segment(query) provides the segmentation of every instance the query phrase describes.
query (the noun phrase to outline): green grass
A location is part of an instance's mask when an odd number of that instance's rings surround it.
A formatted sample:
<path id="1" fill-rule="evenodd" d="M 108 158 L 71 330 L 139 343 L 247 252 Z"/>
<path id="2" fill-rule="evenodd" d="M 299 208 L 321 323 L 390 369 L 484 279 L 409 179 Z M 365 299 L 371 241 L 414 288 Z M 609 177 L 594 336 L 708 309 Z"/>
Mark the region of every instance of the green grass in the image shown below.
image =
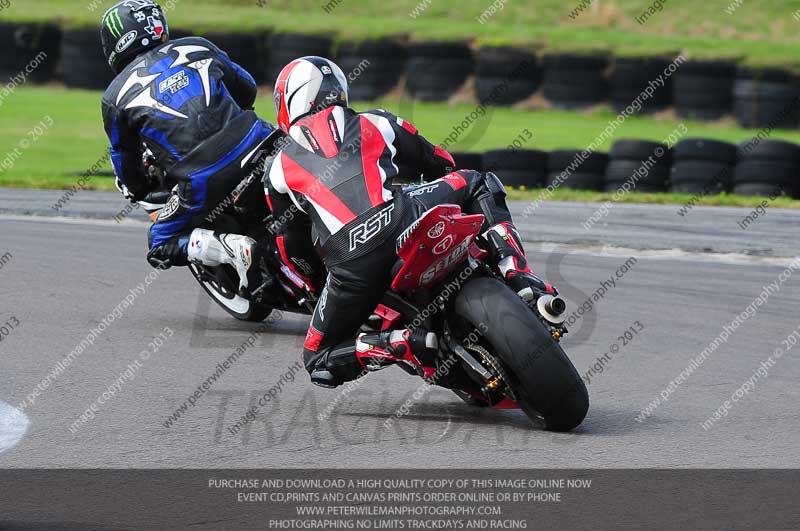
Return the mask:
<path id="1" fill-rule="evenodd" d="M 2 102 L 3 127 L 0 131 L 0 163 L 16 146 L 21 154 L 10 169 L 0 172 L 0 186 L 32 188 L 69 188 L 76 184 L 77 175 L 85 172 L 104 156 L 107 145 L 100 114 L 100 93 L 46 86 L 42 87 L 22 87 Z M 533 149 L 584 148 L 592 142 L 615 116 L 609 109 L 601 108 L 584 112 L 572 112 L 549 110 L 523 110 L 500 107 L 490 109 L 461 135 L 449 151 L 482 151 L 505 147 L 528 129 L 534 137 L 522 147 Z M 441 144 L 452 132 L 453 126 L 477 109 L 474 104 L 434 104 L 404 100 L 354 104 L 358 110 L 380 107 L 394 112 L 415 124 L 430 141 Z M 735 142 L 750 138 L 758 131 L 736 127 L 731 120 L 713 123 L 688 121 L 682 122 L 664 117 L 630 117 L 615 133 L 615 138 L 637 138 L 663 141 L 683 123 L 688 131 L 685 136 L 700 136 Z M 683 204 L 689 200 L 689 196 L 670 194 L 631 194 L 623 200 L 629 201 Z M 761 200 L 732 196 L 704 197 L 699 204 L 756 206 Z M 607 196 L 590 192 L 559 190 L 553 200 L 606 201 Z M 50 116 L 53 124 L 25 150 L 18 147 L 23 138 L 32 139 L 28 131 Z M 265 120 L 274 121 L 275 113 L 270 95 L 262 94 L 255 108 Z M 112 178 L 92 177 L 86 187 L 98 190 L 114 190 Z M 772 137 L 800 143 L 800 131 L 774 131 Z M 796 208 L 800 202 L 781 199 L 775 205 Z M 607 150 L 614 138 L 605 142 L 601 149 Z M 521 192 L 526 198 L 536 192 Z M 107 163 L 102 169 L 111 170 Z"/>
<path id="2" fill-rule="evenodd" d="M 597 0 L 592 7 L 573 19 L 569 16 L 580 0 L 552 0 L 506 1 L 503 9 L 482 24 L 477 20 L 492 2 L 488 0 L 431 0 L 429 7 L 415 18 L 409 16 L 422 0 L 335 0 L 329 4 L 327 0 L 172 0 L 174 6 L 169 15 L 172 27 L 196 30 L 231 30 L 245 32 L 258 29 L 334 33 L 346 39 L 388 35 L 407 35 L 417 39 L 466 39 L 497 43 L 526 43 L 547 49 L 610 50 L 625 54 L 645 55 L 682 51 L 691 56 L 741 57 L 752 63 L 800 65 L 800 23 L 792 16 L 800 6 L 795 0 L 746 1 L 731 15 L 724 11 L 731 1 L 668 0 L 661 12 L 653 14 L 643 25 L 635 21 L 652 2 L 637 0 Z M 12 6 L 0 12 L 0 20 L 56 20 L 73 25 L 99 25 L 98 18 L 111 1 L 102 1 L 94 11 L 90 11 L 91 0 L 38 0 L 34 2 L 12 1 Z"/>
<path id="3" fill-rule="evenodd" d="M 86 171 L 104 156 L 107 145 L 100 114 L 100 93 L 49 87 L 22 87 L 2 102 L 3 127 L 0 131 L 0 163 L 16 146 L 21 154 L 12 167 L 0 173 L 0 186 L 35 188 L 69 188 L 75 185 L 78 175 Z M 534 136 L 523 147 L 548 150 L 560 148 L 583 148 L 591 143 L 615 115 L 606 108 L 581 113 L 547 110 L 525 110 L 506 108 L 490 108 L 488 112 L 468 129 L 449 150 L 454 151 L 484 151 L 495 148 L 504 148 L 527 128 Z M 476 109 L 474 104 L 432 104 L 403 100 L 354 105 L 359 111 L 382 106 L 414 123 L 430 141 L 440 143 L 451 134 L 453 126 Z M 616 131 L 616 138 L 638 138 L 662 141 L 682 123 L 668 117 L 632 117 Z M 713 123 L 685 121 L 688 136 L 700 136 L 735 142 L 753 137 L 757 131 L 738 128 L 730 121 Z M 761 199 L 730 196 L 715 196 L 701 199 L 700 204 L 755 206 Z M 645 195 L 631 194 L 623 200 L 684 204 L 690 196 L 670 194 Z M 597 193 L 559 190 L 553 200 L 604 201 L 607 197 Z M 53 123 L 27 150 L 19 147 L 21 139 L 30 138 L 29 131 L 49 116 Z M 262 94 L 257 103 L 257 112 L 267 120 L 274 121 L 274 109 L 270 95 Z M 114 190 L 112 178 L 94 177 L 86 184 L 89 189 Z M 800 142 L 800 131 L 775 131 L 771 137 Z M 780 199 L 777 205 L 797 208 L 800 202 Z M 514 192 L 527 197 L 535 192 Z M 609 140 L 601 148 L 608 149 L 613 140 Z M 102 169 L 111 170 L 107 163 Z"/>
<path id="4" fill-rule="evenodd" d="M 21 88 L 4 100 L 0 112 L 2 116 L 2 128 L 0 132 L 0 163 L 17 148 L 20 155 L 14 162 L 12 168 L 0 173 L 0 185 L 37 188 L 68 187 L 75 183 L 76 178 L 70 174 L 85 172 L 106 153 L 108 143 L 103 130 L 100 109 L 100 93 L 87 91 L 44 88 Z M 53 124 L 34 142 L 29 132 L 49 116 Z M 91 183 L 100 188 L 113 187 L 113 179 L 94 178 Z M 26 150 L 20 144 L 25 139 L 32 143 Z M 106 164 L 103 169 L 110 170 L 110 165 Z"/>
<path id="5" fill-rule="evenodd" d="M 731 15 L 724 12 L 730 1 L 670 0 L 642 26 L 634 20 L 652 3 L 639 0 L 597 0 L 591 8 L 573 19 L 569 16 L 580 0 L 553 0 L 505 1 L 504 8 L 482 24 L 477 19 L 492 2 L 488 0 L 435 0 L 414 19 L 409 15 L 422 0 L 336 0 L 328 4 L 328 0 L 171 0 L 174 7 L 168 11 L 172 27 L 201 31 L 292 31 L 335 34 L 338 39 L 356 39 L 390 35 L 413 39 L 467 40 L 481 44 L 525 44 L 541 51 L 576 50 L 609 51 L 619 55 L 656 55 L 681 52 L 690 57 L 730 57 L 761 65 L 800 66 L 800 22 L 792 16 L 800 7 L 796 0 L 746 1 Z M 101 127 L 98 93 L 49 87 L 23 88 L 0 103 L 0 163 L 17 148 L 21 155 L 7 171 L 0 170 L 0 186 L 43 188 L 68 188 L 105 153 L 107 143 Z M 540 149 L 583 148 L 593 140 L 616 115 L 605 107 L 585 112 L 493 108 L 469 128 L 450 149 L 454 151 L 480 151 L 505 147 L 527 129 L 534 135 L 523 147 Z M 99 1 L 92 11 L 92 0 L 39 0 L 32 2 L 13 0 L 11 7 L 0 11 L 0 20 L 29 21 L 55 20 L 65 26 L 99 26 L 99 16 L 112 0 Z M 380 105 L 415 123 L 432 142 L 440 143 L 451 134 L 454 126 L 477 108 L 472 104 L 432 104 L 394 100 L 356 106 L 361 109 Z M 671 116 L 629 118 L 615 133 L 615 137 L 664 140 L 681 123 Z M 729 120 L 712 123 L 686 121 L 687 136 L 702 136 L 740 143 L 758 131 L 741 129 Z M 673 194 L 630 194 L 622 200 L 683 204 L 691 197 Z M 761 199 L 722 195 L 703 198 L 697 204 L 756 206 Z M 553 200 L 608 201 L 607 195 L 559 189 Z M 54 125 L 26 149 L 19 147 L 28 132 L 49 115 Z M 258 112 L 269 121 L 275 119 L 270 99 L 266 93 L 258 102 Z M 95 176 L 87 185 L 95 189 L 113 189 L 113 180 Z M 774 131 L 771 137 L 800 142 L 799 131 Z M 800 202 L 779 198 L 775 204 L 796 209 Z M 537 191 L 513 192 L 515 198 L 536 198 Z M 169 7 L 170 0 L 161 0 L 162 6 Z M 611 139 L 601 149 L 610 147 Z"/>

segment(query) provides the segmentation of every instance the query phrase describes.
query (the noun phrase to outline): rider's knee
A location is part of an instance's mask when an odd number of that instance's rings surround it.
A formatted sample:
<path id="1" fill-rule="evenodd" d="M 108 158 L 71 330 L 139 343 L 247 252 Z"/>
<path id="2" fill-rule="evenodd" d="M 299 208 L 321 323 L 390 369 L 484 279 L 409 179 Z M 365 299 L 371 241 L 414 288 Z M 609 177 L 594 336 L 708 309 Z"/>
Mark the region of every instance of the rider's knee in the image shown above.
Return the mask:
<path id="1" fill-rule="evenodd" d="M 496 174 L 492 172 L 487 172 L 482 175 L 484 184 L 488 190 L 493 196 L 498 197 L 506 197 L 506 191 L 504 186 L 502 182 Z"/>
<path id="2" fill-rule="evenodd" d="M 476 198 L 487 194 L 497 198 L 503 198 L 507 195 L 504 185 L 494 172 L 480 172 L 473 170 L 458 170 L 456 173 L 465 181 L 469 196 Z"/>
<path id="3" fill-rule="evenodd" d="M 325 353 L 325 349 L 322 348 L 322 341 L 325 335 L 316 330 L 313 326 L 309 326 L 303 346 L 303 360 L 305 368 L 309 373 L 313 372 L 318 363 Z"/>
<path id="4" fill-rule="evenodd" d="M 458 170 L 452 173 L 457 175 L 464 180 L 467 189 L 471 193 L 479 187 L 482 186 L 483 180 L 482 174 L 475 170 L 467 169 L 462 170 Z"/>
<path id="5" fill-rule="evenodd" d="M 499 178 L 492 172 L 479 172 L 471 170 L 458 171 L 467 183 L 466 204 L 466 210 L 471 213 L 481 213 L 485 216 L 487 225 L 492 225 L 502 221 L 510 221 L 510 215 L 506 201 L 506 190 Z"/>

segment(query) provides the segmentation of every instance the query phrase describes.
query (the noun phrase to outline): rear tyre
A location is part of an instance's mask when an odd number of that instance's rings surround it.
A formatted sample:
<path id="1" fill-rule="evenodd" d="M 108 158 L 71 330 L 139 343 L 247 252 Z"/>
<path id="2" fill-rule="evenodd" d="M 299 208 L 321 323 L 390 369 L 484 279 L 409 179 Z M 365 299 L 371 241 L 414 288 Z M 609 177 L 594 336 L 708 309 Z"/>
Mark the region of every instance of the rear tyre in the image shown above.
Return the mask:
<path id="1" fill-rule="evenodd" d="M 455 301 L 455 314 L 482 332 L 482 339 L 490 344 L 492 353 L 498 357 L 505 368 L 519 405 L 532 420 L 542 422 L 546 430 L 567 431 L 578 426 L 585 418 L 589 405 L 588 392 L 580 376 L 563 350 L 523 301 L 502 283 L 494 279 L 479 278 L 468 282 Z"/>
<path id="2" fill-rule="evenodd" d="M 238 275 L 229 266 L 209 267 L 190 264 L 189 269 L 194 277 L 211 298 L 228 313 L 238 320 L 253 322 L 262 322 L 273 312 L 271 307 L 256 304 L 240 296 L 226 286 L 238 285 Z"/>

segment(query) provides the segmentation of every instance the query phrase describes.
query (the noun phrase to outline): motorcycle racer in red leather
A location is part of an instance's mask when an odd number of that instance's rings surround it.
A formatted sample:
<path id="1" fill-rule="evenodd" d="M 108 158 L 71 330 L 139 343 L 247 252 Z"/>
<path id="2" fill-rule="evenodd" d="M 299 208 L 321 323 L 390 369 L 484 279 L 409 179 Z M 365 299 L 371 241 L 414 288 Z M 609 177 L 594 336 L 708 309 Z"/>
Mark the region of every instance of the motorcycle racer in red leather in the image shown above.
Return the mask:
<path id="1" fill-rule="evenodd" d="M 303 57 L 288 64 L 279 74 L 274 92 L 279 127 L 291 138 L 268 167 L 265 187 L 275 221 L 274 229 L 282 259 L 300 281 L 312 287 L 321 272 L 320 258 L 329 274 L 320 294 L 304 343 L 304 362 L 314 384 L 331 388 L 392 364 L 409 351 L 420 360 L 435 356 L 437 345 L 436 335 L 420 329 L 387 331 L 379 334 L 358 334 L 359 328 L 370 317 L 392 280 L 391 270 L 398 258 L 396 251 L 397 238 L 429 209 L 441 204 L 457 204 L 468 214 L 484 214 L 485 220 L 480 243 L 512 289 L 528 302 L 556 290 L 531 272 L 505 200 L 505 189 L 496 175 L 468 170 L 456 171 L 452 155 L 423 138 L 413 125 L 386 111 L 376 110 L 359 113 L 349 107 L 347 77 L 335 63 L 322 57 Z M 403 168 L 423 176 L 427 184 L 402 189 L 392 184 Z"/>

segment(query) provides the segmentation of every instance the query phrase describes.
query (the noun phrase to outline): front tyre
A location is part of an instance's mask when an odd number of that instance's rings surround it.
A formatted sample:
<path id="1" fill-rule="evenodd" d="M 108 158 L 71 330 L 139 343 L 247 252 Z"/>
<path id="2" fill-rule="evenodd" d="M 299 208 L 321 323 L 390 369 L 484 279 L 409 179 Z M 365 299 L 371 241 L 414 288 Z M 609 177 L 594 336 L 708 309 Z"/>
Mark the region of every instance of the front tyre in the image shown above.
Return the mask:
<path id="1" fill-rule="evenodd" d="M 481 342 L 486 342 L 492 354 L 498 357 L 508 373 L 509 384 L 515 395 L 520 406 L 532 420 L 542 422 L 547 430 L 568 431 L 578 426 L 585 418 L 589 405 L 588 392 L 577 371 L 559 344 L 527 305 L 501 281 L 489 278 L 477 278 L 467 283 L 459 294 L 455 302 L 455 313 L 470 325 L 482 332 Z"/>
<path id="2" fill-rule="evenodd" d="M 268 306 L 259 305 L 240 296 L 231 286 L 238 286 L 238 276 L 234 270 L 228 266 L 211 267 L 190 263 L 188 267 L 194 277 L 211 298 L 228 313 L 238 320 L 254 322 L 260 322 L 264 320 L 270 315 L 272 308 Z"/>

